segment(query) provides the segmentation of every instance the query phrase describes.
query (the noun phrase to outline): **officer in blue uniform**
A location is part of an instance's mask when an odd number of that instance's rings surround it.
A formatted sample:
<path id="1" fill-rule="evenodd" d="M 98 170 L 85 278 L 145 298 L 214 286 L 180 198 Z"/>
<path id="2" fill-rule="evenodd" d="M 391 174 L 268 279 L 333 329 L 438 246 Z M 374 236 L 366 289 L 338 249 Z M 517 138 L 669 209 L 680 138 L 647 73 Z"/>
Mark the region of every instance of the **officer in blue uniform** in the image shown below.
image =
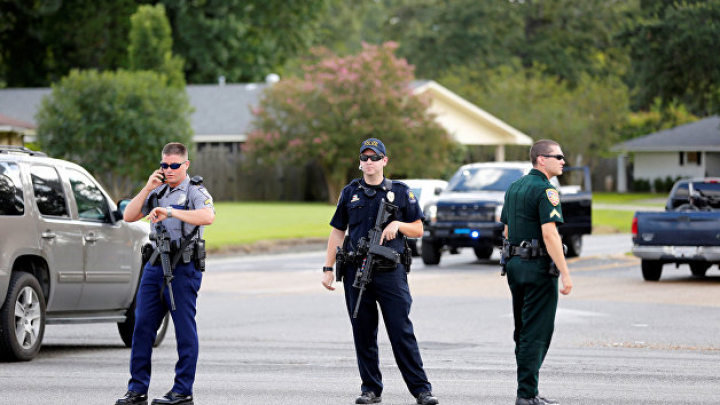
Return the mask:
<path id="1" fill-rule="evenodd" d="M 377 269 L 362 298 L 357 318 L 351 320 L 357 359 L 362 383 L 360 396 L 356 398 L 355 404 L 380 403 L 383 386 L 379 363 L 377 338 L 378 328 L 378 304 L 381 310 L 396 362 L 410 392 L 417 400 L 418 404 L 426 405 L 439 404 L 438 399 L 431 394 L 431 385 L 424 370 L 412 323 L 409 318 L 412 300 L 408 285 L 406 267 L 402 263 L 387 269 Z M 421 237 L 423 232 L 423 215 L 416 198 L 406 184 L 386 179 L 382 172 L 388 161 L 385 146 L 380 140 L 372 138 L 360 143 L 360 168 L 363 172 L 363 178 L 354 180 L 344 188 L 338 202 L 336 211 L 330 223 L 333 228 L 328 241 L 327 256 L 323 270 L 322 284 L 329 290 L 334 290 L 333 283 L 335 279 L 332 267 L 336 260 L 336 251 L 343 243 L 346 232 L 349 228 L 349 251 L 355 252 L 360 238 L 368 236 L 368 232 L 375 224 L 378 211 L 382 198 L 398 207 L 397 213 L 383 229 L 381 243 L 402 254 L 406 248 L 405 237 Z M 344 273 L 344 286 L 346 305 L 350 316 L 356 305 L 360 289 L 353 287 L 357 265 L 353 265 Z"/>
<path id="2" fill-rule="evenodd" d="M 198 337 L 195 319 L 197 295 L 201 285 L 203 265 L 204 253 L 202 238 L 203 226 L 212 224 L 215 217 L 212 198 L 206 189 L 189 178 L 187 172 L 190 164 L 187 148 L 181 143 L 169 143 L 163 148 L 160 168 L 154 172 L 138 195 L 129 203 L 124 212 L 125 221 L 134 222 L 148 215 L 153 224 L 162 221 L 169 233 L 173 247 L 172 258 L 181 246 L 183 238 L 191 238 L 186 250 L 187 254 L 178 261 L 173 273 L 172 285 L 176 309 L 171 312 L 175 330 L 179 358 L 175 368 L 176 375 L 172 389 L 164 397 L 153 399 L 152 404 L 193 404 L 193 386 L 198 355 Z M 132 342 L 130 366 L 131 377 L 126 395 L 116 401 L 117 405 L 146 405 L 151 373 L 151 356 L 158 326 L 170 308 L 169 290 L 164 287 L 163 269 L 159 259 L 152 263 L 147 263 L 144 269 L 136 300 L 136 319 Z M 158 195 L 158 207 L 152 207 L 153 193 Z"/>
<path id="3" fill-rule="evenodd" d="M 503 249 L 503 258 L 507 259 L 506 267 L 508 282 L 512 297 L 515 326 L 514 336 L 518 386 L 515 405 L 534 405 L 557 404 L 554 400 L 539 396 L 538 383 L 540 368 L 549 348 L 554 329 L 554 323 L 558 300 L 558 276 L 562 282 L 561 294 L 569 294 L 572 288 L 572 282 L 565 259 L 561 240 L 556 224 L 564 221 L 558 192 L 549 180 L 563 172 L 564 158 L 559 144 L 550 140 L 540 140 L 531 147 L 530 156 L 533 168 L 529 173 L 513 183 L 507 190 L 500 219 L 505 225 L 505 235 L 509 243 Z"/>

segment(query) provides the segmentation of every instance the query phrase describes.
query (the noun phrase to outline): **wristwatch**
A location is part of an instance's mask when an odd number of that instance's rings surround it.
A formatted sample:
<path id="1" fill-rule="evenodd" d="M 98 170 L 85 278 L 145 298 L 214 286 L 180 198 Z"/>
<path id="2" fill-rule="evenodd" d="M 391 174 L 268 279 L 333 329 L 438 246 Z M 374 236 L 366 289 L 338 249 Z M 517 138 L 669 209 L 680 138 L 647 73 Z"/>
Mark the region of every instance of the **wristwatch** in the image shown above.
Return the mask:
<path id="1" fill-rule="evenodd" d="M 167 218 L 171 218 L 173 217 L 172 214 L 172 207 L 168 207 L 166 208 Z"/>
<path id="2" fill-rule="evenodd" d="M 333 267 L 323 266 L 323 272 L 328 272 L 328 271 L 332 272 L 334 269 Z"/>

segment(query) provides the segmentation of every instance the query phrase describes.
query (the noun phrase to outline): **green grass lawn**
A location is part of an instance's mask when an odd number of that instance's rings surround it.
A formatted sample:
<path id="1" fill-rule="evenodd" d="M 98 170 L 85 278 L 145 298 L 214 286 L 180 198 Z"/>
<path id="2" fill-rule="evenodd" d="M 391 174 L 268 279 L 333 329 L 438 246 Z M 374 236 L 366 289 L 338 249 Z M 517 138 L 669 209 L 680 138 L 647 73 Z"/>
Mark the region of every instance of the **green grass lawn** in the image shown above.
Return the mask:
<path id="1" fill-rule="evenodd" d="M 209 248 L 213 250 L 220 249 L 224 247 L 249 244 L 264 240 L 320 237 L 324 238 L 328 236 L 331 229 L 329 222 L 335 210 L 335 206 L 324 203 L 251 202 L 220 202 L 215 205 L 217 215 L 214 224 L 206 228 L 205 237 Z M 594 233 L 629 233 L 634 212 L 608 209 L 593 209 L 593 225 Z M 662 206 L 664 195 L 644 193 L 625 194 L 611 193 L 593 193 L 593 203 L 624 205 Z"/>
<path id="2" fill-rule="evenodd" d="M 335 210 L 335 206 L 324 203 L 294 203 L 272 202 L 220 202 L 215 204 L 216 218 L 212 225 L 205 228 L 204 236 L 210 249 L 217 249 L 229 246 L 253 243 L 262 240 L 315 237 L 328 237 L 331 230 L 329 223 Z"/>

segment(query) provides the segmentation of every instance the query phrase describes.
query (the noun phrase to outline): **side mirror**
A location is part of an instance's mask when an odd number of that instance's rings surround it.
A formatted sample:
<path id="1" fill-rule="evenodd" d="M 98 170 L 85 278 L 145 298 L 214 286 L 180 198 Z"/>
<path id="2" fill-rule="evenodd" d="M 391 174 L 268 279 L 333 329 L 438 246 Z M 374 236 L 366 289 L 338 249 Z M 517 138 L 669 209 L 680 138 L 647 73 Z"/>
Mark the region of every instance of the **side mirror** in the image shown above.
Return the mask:
<path id="1" fill-rule="evenodd" d="M 441 187 L 436 187 L 434 191 L 434 193 L 436 196 L 441 194 L 441 193 L 443 190 L 443 188 Z"/>
<path id="2" fill-rule="evenodd" d="M 117 211 L 120 215 L 120 218 L 118 219 L 122 219 L 122 217 L 127 206 L 131 201 L 130 199 L 123 199 L 117 202 Z"/>

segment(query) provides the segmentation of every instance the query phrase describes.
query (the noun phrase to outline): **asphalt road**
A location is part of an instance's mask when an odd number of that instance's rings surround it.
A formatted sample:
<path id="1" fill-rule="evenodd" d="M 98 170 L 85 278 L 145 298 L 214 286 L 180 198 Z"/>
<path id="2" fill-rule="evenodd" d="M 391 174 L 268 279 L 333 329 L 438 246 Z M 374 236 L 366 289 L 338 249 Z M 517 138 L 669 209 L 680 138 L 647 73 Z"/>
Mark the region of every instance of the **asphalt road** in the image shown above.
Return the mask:
<path id="1" fill-rule="evenodd" d="M 705 279 L 691 278 L 688 267 L 666 268 L 660 283 L 643 282 L 637 260 L 625 254 L 631 248 L 629 235 L 586 236 L 583 257 L 571 260 L 574 288 L 572 295 L 560 299 L 554 341 L 541 372 L 541 393 L 567 404 L 718 404 L 720 349 L 720 271 L 713 267 Z M 360 385 L 342 290 L 327 292 L 319 283 L 324 251 L 293 254 L 211 258 L 200 295 L 198 317 L 201 351 L 195 388 L 196 404 L 352 404 Z M 496 258 L 479 262 L 468 248 L 460 254 L 443 256 L 440 266 L 424 267 L 418 259 L 409 276 L 414 300 L 412 317 L 428 376 L 442 404 L 514 404 L 515 380 L 510 299 L 505 278 L 500 277 Z M 0 363 L 0 404 L 111 404 L 126 391 L 129 350 L 123 347 L 114 325 L 51 325 L 46 328 L 45 343 L 38 358 L 28 363 Z M 414 404 L 395 365 L 385 332 L 381 326 L 379 340 L 385 385 L 383 404 Z M 171 387 L 177 353 L 172 332 L 155 352 L 150 397 L 160 396 Z"/>

